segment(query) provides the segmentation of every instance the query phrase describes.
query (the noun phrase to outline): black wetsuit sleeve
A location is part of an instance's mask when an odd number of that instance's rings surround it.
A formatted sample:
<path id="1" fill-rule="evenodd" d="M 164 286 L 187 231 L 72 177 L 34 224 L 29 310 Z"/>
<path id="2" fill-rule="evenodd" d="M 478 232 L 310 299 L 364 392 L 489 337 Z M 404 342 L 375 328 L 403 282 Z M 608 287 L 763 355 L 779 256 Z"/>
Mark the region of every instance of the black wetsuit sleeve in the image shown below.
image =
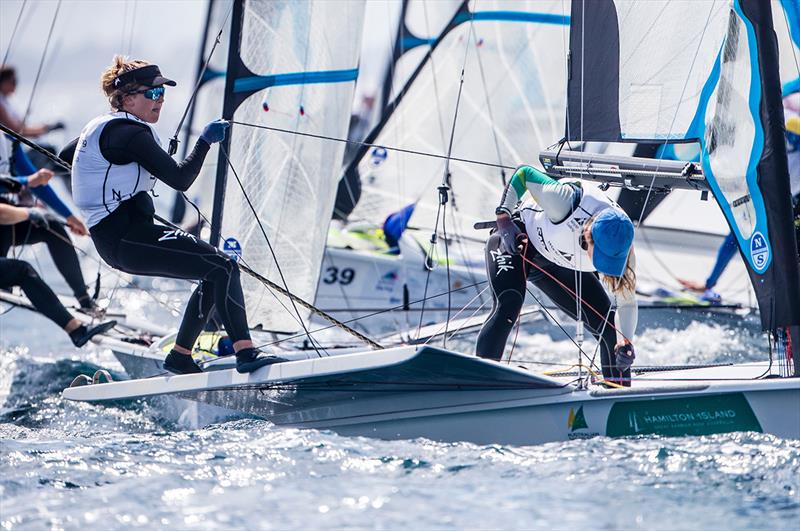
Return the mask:
<path id="1" fill-rule="evenodd" d="M 136 162 L 157 178 L 176 190 L 186 191 L 197 177 L 211 145 L 199 138 L 188 158 L 177 164 L 155 140 L 148 126 L 125 120 L 110 122 L 104 129 L 100 138 L 100 147 L 103 157 L 111 163 L 121 165 Z"/>
<path id="2" fill-rule="evenodd" d="M 58 156 L 61 160 L 68 164 L 72 164 L 73 159 L 79 138 L 75 138 L 66 145 L 59 151 Z"/>

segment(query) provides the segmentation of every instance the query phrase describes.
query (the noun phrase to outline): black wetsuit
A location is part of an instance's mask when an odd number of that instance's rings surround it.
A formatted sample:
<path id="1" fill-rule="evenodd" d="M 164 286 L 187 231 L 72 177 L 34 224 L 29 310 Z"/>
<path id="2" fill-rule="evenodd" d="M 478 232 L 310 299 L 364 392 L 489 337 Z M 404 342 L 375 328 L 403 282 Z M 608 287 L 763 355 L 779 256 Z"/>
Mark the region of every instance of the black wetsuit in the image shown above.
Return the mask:
<path id="1" fill-rule="evenodd" d="M 36 310 L 63 328 L 72 320 L 72 316 L 61 303 L 56 295 L 38 275 L 30 264 L 21 260 L 4 258 L 0 258 L 0 289 L 9 289 L 14 286 L 20 286 Z"/>
<path id="2" fill-rule="evenodd" d="M 16 224 L 0 226 L 0 257 L 6 257 L 11 247 L 39 243 L 45 243 L 54 263 L 76 297 L 82 305 L 86 305 L 90 298 L 88 294 L 78 258 L 67 232 L 60 223 L 51 223 L 48 228 L 35 227 L 27 220 Z"/>
<path id="3" fill-rule="evenodd" d="M 229 335 L 233 341 L 250 339 L 238 266 L 226 255 L 192 235 L 153 222 L 154 206 L 149 193 L 141 192 L 124 201 L 111 213 L 90 229 L 92 238 L 99 253 L 108 264 L 117 269 L 134 274 L 202 281 L 189 300 L 175 344 L 191 350 L 212 309 L 216 308 Z M 186 160 L 178 164 L 157 144 L 148 126 L 121 118 L 107 124 L 99 137 L 102 156 L 111 163 L 120 165 L 138 163 L 153 175 L 173 188 L 184 191 L 193 183 L 199 173 L 210 144 L 200 139 Z M 62 154 L 62 158 L 70 156 L 69 147 Z"/>
<path id="4" fill-rule="evenodd" d="M 521 254 L 512 255 L 499 253 L 500 236 L 496 233 L 490 236 L 485 246 L 487 273 L 493 293 L 493 305 L 492 310 L 477 339 L 476 350 L 478 356 L 497 360 L 501 359 L 509 335 L 520 313 L 526 293 L 526 281 L 530 281 L 546 295 L 559 309 L 576 319 L 576 298 L 557 282 L 562 283 L 571 290 L 576 291 L 576 271 L 556 265 L 539 254 L 531 244 L 526 246 L 526 258 L 536 266 L 524 261 Z M 611 308 L 611 302 L 597 275 L 593 272 L 579 272 L 584 302 L 582 306 L 582 320 L 600 344 L 600 360 L 603 377 L 629 386 L 630 370 L 621 373 L 617 368 L 614 353 L 616 335 L 614 324 L 615 313 Z M 525 228 L 521 222 L 516 222 L 524 234 Z"/>

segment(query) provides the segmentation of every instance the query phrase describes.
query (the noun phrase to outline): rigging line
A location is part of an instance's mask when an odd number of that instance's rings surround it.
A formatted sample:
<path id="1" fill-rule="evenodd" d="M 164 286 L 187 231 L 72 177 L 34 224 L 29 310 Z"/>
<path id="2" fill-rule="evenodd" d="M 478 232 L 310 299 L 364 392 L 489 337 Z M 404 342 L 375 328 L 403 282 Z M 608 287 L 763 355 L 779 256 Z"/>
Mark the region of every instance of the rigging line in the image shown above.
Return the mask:
<path id="1" fill-rule="evenodd" d="M 438 86 L 436 71 L 433 54 L 429 50 L 430 58 L 432 79 L 436 101 L 437 116 L 441 139 L 443 143 L 445 139 L 445 132 L 441 108 L 442 106 Z M 423 0 L 422 4 L 425 21 L 427 35 L 431 35 L 427 6 L 427 2 Z"/>
<path id="2" fill-rule="evenodd" d="M 478 298 L 481 297 L 482 302 L 462 324 L 461 326 L 460 326 L 450 334 L 449 339 L 453 339 L 467 324 L 467 320 L 474 318 L 477 313 L 481 311 L 485 306 L 487 301 L 480 296 L 482 296 L 485 291 L 489 289 L 488 286 L 482 290 L 461 309 L 454 317 L 454 319 L 458 317 L 468 306 L 470 304 Z"/>
<path id="3" fill-rule="evenodd" d="M 427 271 L 425 285 L 423 292 L 422 307 L 420 313 L 420 317 L 417 332 L 417 339 L 420 336 L 424 314 L 430 278 L 434 265 L 434 253 L 435 243 L 437 238 L 436 227 L 438 227 L 440 212 L 441 214 L 441 204 L 438 209 L 434 227 L 434 231 L 431 235 L 431 239 L 428 253 L 426 255 L 424 263 Z M 448 284 L 448 290 L 450 287 Z"/>
<path id="4" fill-rule="evenodd" d="M 270 293 L 287 312 L 287 313 L 292 314 L 281 300 L 272 292 L 273 290 L 285 296 L 294 300 L 299 304 L 332 324 L 324 329 L 335 327 L 339 328 L 375 348 L 380 349 L 384 348 L 376 342 L 364 335 L 349 327 L 344 323 L 336 319 L 327 313 L 290 292 L 285 290 L 273 282 L 254 271 L 246 262 L 242 257 L 239 258 L 240 269 L 265 286 L 270 292 Z M 208 218 L 200 211 L 199 207 L 184 194 L 183 195 L 184 199 L 197 211 L 198 216 L 210 226 Z M 155 219 L 164 224 L 175 229 L 182 230 L 180 227 L 158 215 L 155 215 Z M 221 240 L 225 239 L 219 230 L 217 233 Z M 300 334 L 295 337 L 301 337 L 306 334 Z"/>
<path id="5" fill-rule="evenodd" d="M 476 55 L 478 62 L 482 85 L 485 98 L 485 102 L 489 116 L 489 118 L 491 125 L 491 130 L 497 156 L 498 163 L 503 166 L 503 161 L 497 131 L 495 125 L 495 121 L 490 100 L 488 87 L 485 74 L 481 53 L 476 40 Z M 503 186 L 507 185 L 505 172 L 501 167 L 501 179 Z"/>
<path id="6" fill-rule="evenodd" d="M 292 318 L 296 318 L 291 313 L 289 309 L 284 303 L 274 292 L 274 290 L 289 298 L 293 298 L 302 306 L 308 309 L 317 315 L 332 323 L 331 327 L 337 327 L 374 347 L 377 344 L 362 334 L 348 327 L 317 307 L 306 302 L 304 300 L 289 292 L 255 272 L 240 255 L 239 260 L 240 269 L 262 284 L 267 290 Z M 185 193 L 181 192 L 183 197 L 196 211 L 198 216 L 210 227 L 211 225 L 207 217 L 203 214 L 198 206 L 185 195 Z M 169 221 L 157 215 L 154 217 L 162 223 L 170 227 L 180 230 L 180 227 Z M 218 230 L 217 234 L 223 242 L 226 239 L 222 233 Z M 374 348 L 384 348 L 379 345 Z M 305 334 L 301 334 L 297 337 L 301 337 Z M 302 327 L 302 321 L 299 322 Z"/>
<path id="7" fill-rule="evenodd" d="M 532 265 L 538 270 L 543 273 L 555 282 L 570 294 L 579 299 L 581 303 L 594 312 L 598 317 L 603 318 L 603 314 L 581 297 L 573 290 L 566 285 L 549 272 L 525 256 L 522 256 L 524 262 L 526 262 Z M 631 342 L 619 329 L 609 323 L 612 328 L 624 338 Z"/>
<path id="8" fill-rule="evenodd" d="M 25 113 L 23 116 L 21 129 L 23 130 L 29 116 L 34 98 L 41 74 L 44 63 L 49 47 L 55 26 L 62 2 L 62 0 L 58 0 L 58 1 L 49 30 L 42 55 L 38 68 Z"/>
<path id="9" fill-rule="evenodd" d="M 471 159 L 461 158 L 415 150 L 389 146 L 368 142 L 344 139 L 325 135 L 321 135 L 268 126 L 259 124 L 231 120 L 229 123 L 250 127 L 291 134 L 313 138 L 357 145 L 367 147 L 377 147 L 396 152 L 442 159 L 448 159 L 452 161 L 511 170 L 515 170 L 516 167 Z"/>
<path id="10" fill-rule="evenodd" d="M 132 14 L 130 28 L 127 50 L 127 54 L 130 55 L 132 49 L 134 37 L 136 20 L 138 3 L 138 0 L 133 0 Z"/>
<path id="11" fill-rule="evenodd" d="M 128 26 L 127 22 L 128 18 L 129 2 L 123 0 L 123 6 L 124 10 L 122 20 L 122 28 L 120 32 L 120 38 L 119 49 L 124 50 L 125 39 L 125 35 L 127 31 L 127 26 Z"/>
<path id="12" fill-rule="evenodd" d="M 196 83 L 189 100 L 185 108 L 175 132 L 169 143 L 169 151 L 170 156 L 174 155 L 177 151 L 177 147 L 179 142 L 178 137 L 187 116 L 195 100 L 201 84 L 208 67 L 211 59 L 218 45 L 220 44 L 222 35 L 228 19 L 232 11 L 235 2 L 231 2 L 231 6 L 228 11 L 222 23 L 215 39 L 215 41 L 206 59 L 198 77 Z"/>
<path id="13" fill-rule="evenodd" d="M 223 154 L 230 169 L 234 175 L 241 191 L 256 221 L 269 249 L 284 288 L 287 293 L 290 291 L 278 259 L 273 248 L 270 240 L 265 230 L 256 210 L 251 201 L 247 192 L 230 159 L 228 152 L 220 144 L 219 149 Z M 321 355 L 309 333 L 302 316 L 295 302 L 294 297 L 290 297 L 290 301 L 302 328 L 320 358 Z"/>
<path id="14" fill-rule="evenodd" d="M 396 306 L 380 310 L 367 314 L 352 318 L 341 323 L 345 324 L 349 324 L 378 315 L 403 309 L 405 305 L 401 304 Z M 287 341 L 302 337 L 306 334 L 300 333 L 278 340 L 256 346 L 258 348 L 272 346 Z M 451 291 L 460 291 L 470 289 L 488 281 L 482 281 L 477 284 L 464 286 Z M 330 329 L 339 325 L 332 324 L 311 331 L 312 334 Z M 444 296 L 447 292 L 443 292 L 427 297 L 428 300 Z M 419 299 L 409 303 L 409 306 L 423 302 L 427 299 Z"/>
<path id="15" fill-rule="evenodd" d="M 3 60 L 0 66 L 6 66 L 10 54 L 11 48 L 13 42 L 24 12 L 28 0 L 23 0 L 19 13 L 15 22 L 14 27 L 11 34 L 8 45 L 4 54 Z"/>
<path id="16" fill-rule="evenodd" d="M 583 354 L 587 360 L 592 361 L 592 360 L 585 351 L 583 351 L 581 346 L 577 343 L 573 337 L 561 324 L 535 294 L 526 283 L 526 291 L 537 303 L 541 312 L 545 313 L 554 324 L 565 334 L 566 338 L 572 342 Z"/>
<path id="17" fill-rule="evenodd" d="M 464 54 L 460 75 L 459 86 L 454 112 L 444 169 L 441 184 L 438 188 L 439 192 L 439 206 L 434 227 L 434 232 L 431 237 L 432 250 L 436 243 L 436 234 L 441 214 L 445 251 L 445 263 L 448 285 L 448 298 L 447 315 L 443 340 L 443 347 L 446 348 L 447 335 L 450 316 L 451 297 L 449 292 L 450 282 L 449 245 L 446 234 L 446 207 L 448 200 L 448 193 L 450 189 L 450 164 L 457 122 L 463 90 L 466 65 L 469 49 L 469 38 L 465 39 Z M 474 37 L 474 18 L 470 12 L 470 31 Z M 426 290 L 431 271 L 429 268 L 426 283 Z M 420 328 L 422 321 L 422 313 L 420 319 Z"/>
<path id="18" fill-rule="evenodd" d="M 446 217 L 447 213 L 446 202 L 443 206 L 442 225 L 445 253 L 445 258 L 447 281 L 447 306 L 445 328 L 443 339 L 443 347 L 446 347 L 447 336 L 450 319 L 450 314 L 452 302 L 452 295 L 450 289 L 452 285 L 451 280 L 451 275 L 449 255 L 449 246 L 446 227 Z"/>
<path id="19" fill-rule="evenodd" d="M 798 61 L 798 59 L 796 47 L 791 35 L 791 26 L 788 19 L 788 15 L 786 9 L 782 9 L 787 28 L 787 32 L 789 33 L 789 40 L 791 44 L 790 47 L 791 47 L 795 64 L 797 73 L 800 75 L 800 64 Z"/>
<path id="20" fill-rule="evenodd" d="M 693 71 L 699 52 L 713 12 L 713 5 L 709 10 L 703 30 L 701 34 L 689 69 L 689 74 Z M 642 207 L 639 217 L 636 221 L 636 228 L 640 225 L 651 194 L 656 177 L 654 174 L 649 185 Z M 666 146 L 669 142 L 668 140 L 671 135 L 676 123 L 678 113 L 681 107 L 679 103 L 674 114 L 668 131 L 662 146 Z M 690 76 L 687 75 L 679 97 L 677 102 L 682 102 L 687 88 Z M 664 160 L 662 150 L 662 155 L 658 158 L 655 171 L 659 171 L 661 162 Z"/>
<path id="21" fill-rule="evenodd" d="M 180 312 L 180 308 L 172 307 L 166 303 L 159 300 L 155 295 L 145 288 L 138 286 L 133 282 L 125 279 L 121 273 L 112 268 L 108 267 L 110 273 L 117 277 L 120 280 L 124 280 L 127 288 L 133 289 L 144 292 L 162 307 L 172 312 Z M 74 244 L 69 238 L 65 238 L 48 227 L 47 230 L 55 236 L 69 245 L 75 250 L 81 253 L 88 258 L 95 259 L 89 253 Z"/>

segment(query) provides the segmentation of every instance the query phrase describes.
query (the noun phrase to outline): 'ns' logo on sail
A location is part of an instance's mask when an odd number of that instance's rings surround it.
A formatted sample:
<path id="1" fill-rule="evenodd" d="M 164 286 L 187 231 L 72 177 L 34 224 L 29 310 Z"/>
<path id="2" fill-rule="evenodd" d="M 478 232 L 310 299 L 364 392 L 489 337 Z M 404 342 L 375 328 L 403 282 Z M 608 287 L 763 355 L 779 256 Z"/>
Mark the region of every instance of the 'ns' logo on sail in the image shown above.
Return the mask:
<path id="1" fill-rule="evenodd" d="M 756 231 L 753 235 L 750 242 L 750 251 L 754 269 L 759 273 L 764 271 L 768 265 L 770 253 L 769 247 L 766 239 L 760 231 Z"/>

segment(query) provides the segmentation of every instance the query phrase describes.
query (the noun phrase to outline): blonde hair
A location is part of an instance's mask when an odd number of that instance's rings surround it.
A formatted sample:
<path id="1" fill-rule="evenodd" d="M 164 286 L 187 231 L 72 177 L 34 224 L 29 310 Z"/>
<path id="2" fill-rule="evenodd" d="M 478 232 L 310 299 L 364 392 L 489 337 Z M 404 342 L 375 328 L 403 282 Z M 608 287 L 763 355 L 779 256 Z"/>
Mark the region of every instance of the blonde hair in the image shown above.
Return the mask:
<path id="1" fill-rule="evenodd" d="M 621 297 L 635 293 L 636 283 L 636 275 L 632 265 L 635 264 L 635 257 L 633 247 L 631 245 L 626 261 L 625 268 L 621 276 L 614 276 L 598 272 L 601 280 L 606 287 L 616 296 Z M 591 230 L 596 216 L 592 216 L 585 224 L 583 230 L 591 235 Z"/>
<path id="2" fill-rule="evenodd" d="M 622 276 L 616 276 L 600 274 L 601 281 L 615 296 L 622 297 L 629 296 L 635 292 L 636 282 L 636 274 L 631 264 L 635 259 L 633 253 L 633 248 L 631 248 L 626 261 L 625 269 Z"/>
<path id="3" fill-rule="evenodd" d="M 131 59 L 122 55 L 115 55 L 110 66 L 102 73 L 100 81 L 102 90 L 108 99 L 111 106 L 114 110 L 122 110 L 122 101 L 124 96 L 128 93 L 138 88 L 138 84 L 134 83 L 129 83 L 119 86 L 114 86 L 115 79 L 122 74 L 151 64 L 145 60 Z"/>

